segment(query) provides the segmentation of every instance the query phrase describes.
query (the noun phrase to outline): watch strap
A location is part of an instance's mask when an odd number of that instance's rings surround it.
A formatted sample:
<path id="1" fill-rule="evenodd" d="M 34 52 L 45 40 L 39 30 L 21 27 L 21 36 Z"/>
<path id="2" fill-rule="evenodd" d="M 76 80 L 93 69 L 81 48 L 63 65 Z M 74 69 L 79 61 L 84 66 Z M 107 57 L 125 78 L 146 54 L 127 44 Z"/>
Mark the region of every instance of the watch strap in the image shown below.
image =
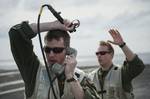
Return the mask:
<path id="1" fill-rule="evenodd" d="M 125 41 L 123 44 L 119 45 L 120 48 L 122 48 L 126 45 Z"/>
<path id="2" fill-rule="evenodd" d="M 72 77 L 73 78 L 67 79 L 68 84 L 70 82 L 76 81 L 76 79 Z"/>

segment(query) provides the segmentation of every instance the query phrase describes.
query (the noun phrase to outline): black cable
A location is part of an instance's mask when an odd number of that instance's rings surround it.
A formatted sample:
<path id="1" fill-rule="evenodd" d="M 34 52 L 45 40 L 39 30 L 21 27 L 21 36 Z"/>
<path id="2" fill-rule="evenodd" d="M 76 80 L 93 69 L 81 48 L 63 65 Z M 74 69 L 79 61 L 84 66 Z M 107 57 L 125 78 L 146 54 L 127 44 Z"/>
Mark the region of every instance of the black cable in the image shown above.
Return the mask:
<path id="1" fill-rule="evenodd" d="M 37 28 L 39 39 L 41 50 L 44 61 L 48 75 L 51 87 L 52 87 L 52 89 L 55 99 L 57 99 L 56 95 L 54 90 L 53 83 L 56 78 L 56 76 L 52 81 L 50 74 L 50 73 L 47 62 L 45 56 L 43 49 L 43 48 L 40 32 L 40 19 L 42 11 L 45 6 L 49 7 L 48 8 L 51 12 L 57 19 L 60 23 L 64 24 L 63 21 L 64 23 L 64 19 L 60 16 L 60 12 L 57 12 L 51 5 L 45 4 L 43 5 L 42 6 L 40 12 L 38 16 Z M 75 20 L 70 24 L 71 27 L 73 25 L 74 26 L 73 30 L 68 31 L 71 33 L 71 32 L 75 32 L 77 27 L 79 27 L 80 23 L 80 21 L 79 20 Z M 73 22 L 74 22 L 77 21 L 77 25 L 76 23 L 74 24 Z M 48 99 L 49 97 L 49 93 L 48 94 Z M 48 93 L 50 90 L 50 87 L 49 89 Z"/>
<path id="2" fill-rule="evenodd" d="M 43 46 L 40 33 L 40 19 L 42 11 L 42 10 L 45 5 L 43 5 L 41 9 L 40 14 L 38 16 L 37 29 L 37 31 L 39 39 L 40 46 L 42 54 L 46 68 L 48 75 L 50 83 L 50 85 L 52 88 L 52 89 L 55 99 L 57 99 L 55 91 L 53 85 L 52 80 L 50 74 L 50 73 L 47 62 L 46 61 L 45 55 L 43 50 Z M 49 95 L 49 93 L 47 94 Z M 50 89 L 49 88 L 49 90 L 50 90 Z M 49 97 L 50 96 L 48 96 L 48 97 Z"/>
<path id="3" fill-rule="evenodd" d="M 46 4 L 43 6 L 47 6 L 48 8 L 51 12 L 61 24 L 64 24 L 64 20 L 61 16 L 61 14 L 60 16 L 61 12 L 57 12 L 51 5 Z M 79 27 L 80 23 L 80 21 L 79 20 L 75 20 L 73 21 L 72 21 L 69 27 L 73 26 L 73 29 L 68 31 L 71 32 L 69 33 L 75 32 L 77 27 Z M 78 24 L 73 23 L 76 21 L 77 23 Z"/>

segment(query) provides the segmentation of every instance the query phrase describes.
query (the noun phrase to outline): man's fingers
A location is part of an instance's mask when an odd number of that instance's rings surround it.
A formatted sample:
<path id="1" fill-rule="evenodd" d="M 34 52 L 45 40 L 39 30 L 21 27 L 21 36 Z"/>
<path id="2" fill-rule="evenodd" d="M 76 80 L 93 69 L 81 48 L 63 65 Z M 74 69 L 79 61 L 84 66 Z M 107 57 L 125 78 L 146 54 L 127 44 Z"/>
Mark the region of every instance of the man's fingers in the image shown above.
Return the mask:
<path id="1" fill-rule="evenodd" d="M 117 37 L 116 36 L 116 33 L 114 29 L 111 29 L 108 31 L 113 38 Z"/>

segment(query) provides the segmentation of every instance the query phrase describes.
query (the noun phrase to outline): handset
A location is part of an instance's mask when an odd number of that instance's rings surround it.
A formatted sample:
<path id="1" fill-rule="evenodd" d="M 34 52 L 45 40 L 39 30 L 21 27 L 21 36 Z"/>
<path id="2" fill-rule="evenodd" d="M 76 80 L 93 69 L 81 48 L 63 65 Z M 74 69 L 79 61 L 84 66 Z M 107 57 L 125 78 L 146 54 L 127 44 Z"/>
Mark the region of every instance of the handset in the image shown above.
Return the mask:
<path id="1" fill-rule="evenodd" d="M 66 55 L 72 56 L 76 57 L 77 55 L 77 50 L 73 48 L 70 47 L 68 48 L 67 49 Z"/>
<path id="2" fill-rule="evenodd" d="M 64 66 L 61 65 L 57 63 L 53 64 L 51 69 L 53 73 L 55 73 L 58 78 L 63 80 L 64 78 L 65 80 Z M 77 55 L 77 50 L 73 48 L 70 47 L 66 49 L 66 55 L 72 56 L 76 57 Z"/>

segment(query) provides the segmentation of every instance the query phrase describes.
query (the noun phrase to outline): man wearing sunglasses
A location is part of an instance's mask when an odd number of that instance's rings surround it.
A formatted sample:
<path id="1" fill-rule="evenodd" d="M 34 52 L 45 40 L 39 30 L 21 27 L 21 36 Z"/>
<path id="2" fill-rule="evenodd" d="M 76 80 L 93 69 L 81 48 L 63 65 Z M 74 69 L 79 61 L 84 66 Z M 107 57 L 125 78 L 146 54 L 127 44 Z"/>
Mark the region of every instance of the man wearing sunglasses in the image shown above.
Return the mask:
<path id="1" fill-rule="evenodd" d="M 26 99 L 83 99 L 84 95 L 82 88 L 80 85 L 80 81 L 82 80 L 83 76 L 82 77 L 83 72 L 75 68 L 77 62 L 75 58 L 75 56 L 67 56 L 67 51 L 70 47 L 70 37 L 67 31 L 72 30 L 73 26 L 70 27 L 71 22 L 66 21 L 65 19 L 64 24 L 64 25 L 57 21 L 41 23 L 40 26 L 40 32 L 43 32 L 48 31 L 44 39 L 44 43 L 45 43 L 43 50 L 44 50 L 49 68 L 51 79 L 52 80 L 50 83 L 47 72 L 45 68 L 39 60 L 37 56 L 35 54 L 33 50 L 32 40 L 31 39 L 37 35 L 37 24 L 34 23 L 30 24 L 27 22 L 23 22 L 20 24 L 14 26 L 10 29 L 9 33 L 11 48 L 12 53 L 15 61 L 18 67 L 25 84 L 25 93 Z M 59 72 L 63 70 L 64 70 L 62 75 L 65 75 L 65 77 L 57 77 L 53 70 L 51 69 L 54 63 L 55 64 L 60 67 L 60 66 L 64 68 L 56 68 L 56 72 L 60 73 Z"/>
<path id="2" fill-rule="evenodd" d="M 97 58 L 100 65 L 99 69 L 98 69 L 94 71 L 90 74 L 89 75 L 90 80 L 93 81 L 95 88 L 91 90 L 96 90 L 97 93 L 93 95 L 90 95 L 93 97 L 87 97 L 87 99 L 132 99 L 134 98 L 133 91 L 132 83 L 131 83 L 133 79 L 137 76 L 143 71 L 145 66 L 144 65 L 142 61 L 137 55 L 132 52 L 124 41 L 122 37 L 118 31 L 113 29 L 110 29 L 109 32 L 112 37 L 114 41 L 107 41 L 109 42 L 101 41 L 100 43 L 96 53 Z M 110 43 L 114 44 L 119 46 L 123 52 L 126 58 L 126 60 L 122 66 L 117 66 L 112 62 L 114 55 L 114 50 Z M 97 96 L 95 95 L 98 95 L 98 98 L 96 98 Z M 93 93 L 96 91 L 92 91 Z"/>

